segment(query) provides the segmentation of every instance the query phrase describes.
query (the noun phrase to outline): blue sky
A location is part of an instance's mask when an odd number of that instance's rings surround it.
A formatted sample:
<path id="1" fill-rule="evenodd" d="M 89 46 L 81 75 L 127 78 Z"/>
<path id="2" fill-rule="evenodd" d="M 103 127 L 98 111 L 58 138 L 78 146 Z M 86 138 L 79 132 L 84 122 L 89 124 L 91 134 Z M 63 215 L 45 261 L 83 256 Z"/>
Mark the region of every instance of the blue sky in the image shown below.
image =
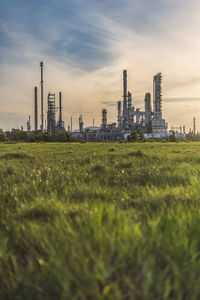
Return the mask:
<path id="1" fill-rule="evenodd" d="M 54 58 L 64 60 L 66 56 L 70 58 L 70 63 L 74 65 L 78 64 L 79 67 L 88 70 L 100 67 L 112 59 L 112 54 L 108 51 L 107 46 L 109 42 L 116 38 L 114 34 L 110 32 L 108 23 L 108 28 L 103 24 L 105 20 L 110 20 L 118 26 L 126 27 L 130 30 L 132 29 L 135 33 L 152 35 L 162 31 L 161 21 L 171 15 L 178 5 L 173 3 L 177 1 L 150 0 L 129 1 L 115 0 L 74 0 L 60 1 L 50 0 L 46 1 L 38 0 L 34 1 L 20 0 L 1 0 L 1 39 L 0 41 L 3 48 L 21 47 L 21 40 L 25 34 L 34 39 L 36 43 L 44 44 L 45 51 Z M 4 54 L 0 56 L 3 61 L 7 59 Z M 15 35 L 16 33 L 16 38 L 9 37 L 9 33 Z"/>
<path id="2" fill-rule="evenodd" d="M 122 72 L 124 68 L 128 69 L 129 79 L 129 86 L 135 98 L 135 105 L 143 107 L 144 92 L 152 90 L 152 78 L 155 73 L 160 71 L 164 74 L 163 92 L 165 100 L 163 105 L 165 119 L 174 125 L 185 124 L 189 129 L 194 113 L 200 121 L 200 106 L 197 100 L 200 96 L 200 44 L 199 40 L 200 28 L 199 14 L 200 10 L 200 0 L 195 0 L 191 3 L 187 0 L 89 0 L 37 0 L 33 1 L 17 0 L 0 0 L 0 87 L 2 92 L 0 99 L 3 109 L 0 113 L 0 127 L 7 129 L 24 125 L 29 114 L 33 115 L 33 87 L 39 84 L 39 61 L 43 60 L 45 64 L 45 88 L 46 96 L 49 91 L 56 92 L 63 91 L 64 99 L 64 118 L 67 125 L 72 114 L 76 121 L 80 112 L 88 112 L 84 116 L 85 124 L 89 126 L 94 116 L 97 123 L 100 124 L 101 108 L 107 103 L 113 103 L 121 98 L 121 82 Z M 107 105 L 110 121 L 116 121 L 116 111 L 114 105 Z"/>

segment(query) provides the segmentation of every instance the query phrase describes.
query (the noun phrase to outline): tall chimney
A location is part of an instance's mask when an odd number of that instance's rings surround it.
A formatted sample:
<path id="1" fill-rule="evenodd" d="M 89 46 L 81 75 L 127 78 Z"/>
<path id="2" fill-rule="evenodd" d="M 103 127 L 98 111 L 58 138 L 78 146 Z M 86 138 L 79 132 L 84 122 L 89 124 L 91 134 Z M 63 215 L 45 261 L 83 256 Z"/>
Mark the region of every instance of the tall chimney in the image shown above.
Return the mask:
<path id="1" fill-rule="evenodd" d="M 124 70 L 123 73 L 123 119 L 124 123 L 126 123 L 127 117 L 127 70 Z"/>
<path id="2" fill-rule="evenodd" d="M 41 129 L 43 133 L 44 129 L 44 117 L 43 102 L 44 98 L 43 89 L 43 81 L 44 83 L 43 78 L 43 66 L 44 66 L 43 62 L 40 62 L 41 72 Z"/>
<path id="3" fill-rule="evenodd" d="M 62 95 L 60 91 L 59 93 L 59 123 L 61 127 L 62 125 Z"/>
<path id="4" fill-rule="evenodd" d="M 37 87 L 35 87 L 34 90 L 34 104 L 35 108 L 34 106 L 35 110 L 34 112 L 35 116 L 35 131 L 38 131 L 38 110 L 37 95 Z"/>

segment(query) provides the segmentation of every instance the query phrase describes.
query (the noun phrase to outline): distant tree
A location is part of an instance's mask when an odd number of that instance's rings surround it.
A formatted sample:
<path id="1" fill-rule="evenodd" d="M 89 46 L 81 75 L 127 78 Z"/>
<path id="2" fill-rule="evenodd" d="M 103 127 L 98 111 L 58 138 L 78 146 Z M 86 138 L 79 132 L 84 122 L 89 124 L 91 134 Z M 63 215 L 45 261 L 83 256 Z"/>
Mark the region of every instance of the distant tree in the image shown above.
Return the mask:
<path id="1" fill-rule="evenodd" d="M 27 141 L 28 139 L 28 133 L 24 131 L 17 129 L 12 129 L 11 132 L 7 131 L 5 133 L 5 139 L 9 141 Z"/>
<path id="2" fill-rule="evenodd" d="M 55 133 L 53 136 L 52 134 L 53 141 L 62 142 L 68 142 L 73 141 L 73 138 L 70 132 L 60 132 Z"/>
<path id="3" fill-rule="evenodd" d="M 175 142 L 177 140 L 175 134 L 174 130 L 170 136 L 169 135 L 168 141 L 171 142 Z"/>
<path id="4" fill-rule="evenodd" d="M 135 131 L 131 133 L 127 138 L 128 141 L 131 142 L 139 140 L 138 139 L 138 133 Z"/>
<path id="5" fill-rule="evenodd" d="M 140 133 L 139 134 L 139 139 L 140 141 L 144 141 L 145 137 L 144 139 L 144 133 L 142 132 Z"/>
<path id="6" fill-rule="evenodd" d="M 2 129 L 0 129 L 0 142 L 4 142 L 6 138 L 6 137 Z"/>
<path id="7" fill-rule="evenodd" d="M 44 133 L 40 130 L 35 132 L 28 132 L 17 129 L 13 129 L 10 131 L 2 132 L 4 131 L 0 129 L 0 142 L 8 141 L 13 142 L 41 142 L 39 141 L 47 142 L 69 142 L 74 141 L 74 139 L 71 133 L 72 132 L 57 132 L 51 135 L 47 134 L 49 133 Z"/>
<path id="8" fill-rule="evenodd" d="M 33 133 L 29 134 L 28 139 L 29 142 L 36 142 L 43 141 L 43 137 L 44 133 L 40 130 L 39 131 L 31 132 Z"/>
<path id="9" fill-rule="evenodd" d="M 42 141 L 47 142 L 69 142 L 73 141 L 73 138 L 70 132 L 57 132 L 51 135 L 50 135 L 47 133 L 42 133 L 42 131 L 36 131 L 38 132 L 34 132 L 29 135 L 29 141 L 32 142 Z"/>

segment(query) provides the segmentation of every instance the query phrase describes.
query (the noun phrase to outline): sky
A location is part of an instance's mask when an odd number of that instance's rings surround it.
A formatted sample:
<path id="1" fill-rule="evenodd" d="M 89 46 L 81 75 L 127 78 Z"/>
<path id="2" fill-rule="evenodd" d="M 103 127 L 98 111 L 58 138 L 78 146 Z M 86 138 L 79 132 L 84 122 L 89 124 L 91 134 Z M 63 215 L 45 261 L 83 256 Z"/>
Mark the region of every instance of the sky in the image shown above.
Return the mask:
<path id="1" fill-rule="evenodd" d="M 1 105 L 0 114 L 0 128 L 7 130 L 14 128 L 26 127 L 26 122 L 30 114 L 33 128 L 34 89 L 37 85 L 40 92 L 40 61 L 44 61 L 44 78 L 45 112 L 48 92 L 56 93 L 56 100 L 58 105 L 58 93 L 62 90 L 63 100 L 63 117 L 66 127 L 70 124 L 70 117 L 73 116 L 73 129 L 78 128 L 78 115 L 83 114 L 84 126 L 92 125 L 93 117 L 97 126 L 101 123 L 101 108 L 108 108 L 108 122 L 117 122 L 117 115 L 116 102 L 122 99 L 122 78 L 123 68 L 128 70 L 128 88 L 132 93 L 134 106 L 144 108 L 144 96 L 146 92 L 152 92 L 153 75 L 161 71 L 163 75 L 163 116 L 169 124 L 169 129 L 173 126 L 186 125 L 187 131 L 192 125 L 192 120 L 195 115 L 197 122 L 197 128 L 200 132 L 200 0 L 84 0 L 0 0 L 0 101 Z"/>

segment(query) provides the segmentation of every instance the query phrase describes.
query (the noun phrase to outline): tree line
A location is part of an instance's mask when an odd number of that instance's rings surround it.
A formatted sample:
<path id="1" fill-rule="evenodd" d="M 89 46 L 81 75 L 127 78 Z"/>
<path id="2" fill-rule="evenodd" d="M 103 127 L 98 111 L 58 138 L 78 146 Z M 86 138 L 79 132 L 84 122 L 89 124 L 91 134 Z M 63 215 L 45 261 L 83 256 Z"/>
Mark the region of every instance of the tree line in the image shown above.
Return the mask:
<path id="1" fill-rule="evenodd" d="M 73 138 L 70 132 L 57 132 L 51 135 L 42 132 L 41 130 L 33 132 L 29 132 L 23 131 L 19 129 L 13 129 L 10 131 L 6 131 L 4 132 L 1 128 L 0 130 L 0 142 L 48 142 L 69 142 L 73 141 Z"/>

